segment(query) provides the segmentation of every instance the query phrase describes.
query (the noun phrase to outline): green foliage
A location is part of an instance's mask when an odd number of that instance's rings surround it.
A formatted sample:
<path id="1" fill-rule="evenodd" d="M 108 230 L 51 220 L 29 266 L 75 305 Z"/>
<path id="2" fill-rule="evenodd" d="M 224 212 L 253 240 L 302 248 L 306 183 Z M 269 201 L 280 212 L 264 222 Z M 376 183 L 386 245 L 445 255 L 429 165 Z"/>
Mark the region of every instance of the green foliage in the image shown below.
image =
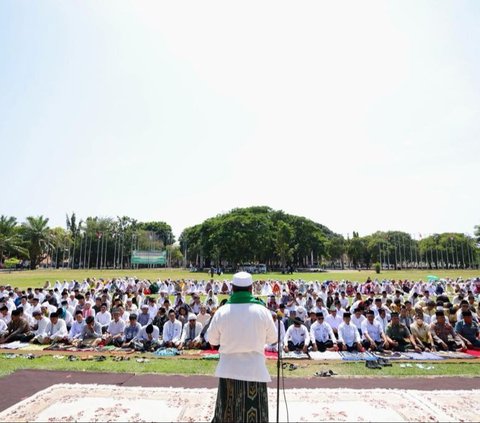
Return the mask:
<path id="1" fill-rule="evenodd" d="M 291 261 L 297 265 L 303 264 L 306 257 L 320 257 L 326 254 L 329 237 L 334 237 L 334 233 L 324 226 L 302 217 L 287 214 L 282 211 L 276 211 L 268 207 L 255 207 L 234 209 L 228 213 L 209 218 L 202 223 L 185 229 L 180 236 L 180 243 L 182 251 L 187 251 L 187 258 L 190 263 L 210 265 L 216 263 L 233 266 L 243 263 L 266 263 L 272 266 L 282 266 Z"/>
<path id="2" fill-rule="evenodd" d="M 375 272 L 378 274 L 380 274 L 381 270 L 381 264 L 378 262 L 376 262 L 375 265 Z"/>
<path id="3" fill-rule="evenodd" d="M 2 215 L 0 217 L 0 264 L 4 262 L 4 257 L 9 257 L 17 254 L 23 257 L 26 257 L 28 253 L 20 233 L 20 229 L 17 224 L 17 221 L 15 217 L 9 217 Z"/>
<path id="4" fill-rule="evenodd" d="M 21 263 L 21 260 L 17 258 L 11 257 L 13 258 L 9 258 L 4 261 L 4 266 L 6 269 L 10 269 L 14 268 Z"/>
<path id="5" fill-rule="evenodd" d="M 51 245 L 51 238 L 48 223 L 49 219 L 42 216 L 35 217 L 29 216 L 23 224 L 21 229 L 23 238 L 27 245 L 28 254 L 30 262 L 30 268 L 35 269 L 40 262 L 45 258 L 48 247 Z"/>
<path id="6" fill-rule="evenodd" d="M 145 222 L 139 224 L 139 228 L 154 233 L 158 240 L 161 240 L 164 246 L 171 245 L 175 243 L 175 238 L 173 234 L 171 226 L 165 222 L 159 221 L 153 221 L 151 222 Z"/>

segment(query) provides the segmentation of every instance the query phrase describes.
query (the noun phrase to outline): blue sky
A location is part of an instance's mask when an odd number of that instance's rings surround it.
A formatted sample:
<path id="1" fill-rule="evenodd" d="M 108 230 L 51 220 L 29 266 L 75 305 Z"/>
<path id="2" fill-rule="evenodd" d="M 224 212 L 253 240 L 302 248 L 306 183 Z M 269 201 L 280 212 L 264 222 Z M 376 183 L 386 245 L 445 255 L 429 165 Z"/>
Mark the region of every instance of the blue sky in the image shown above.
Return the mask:
<path id="1" fill-rule="evenodd" d="M 478 195 L 480 136 L 480 4 L 474 1 L 436 2 L 283 2 L 124 2 L 1 1 L 0 7 L 0 142 L 2 191 L 0 213 L 24 218 L 29 215 L 49 215 L 52 225 L 64 225 L 65 213 L 75 211 L 79 217 L 128 215 L 141 220 L 164 220 L 172 225 L 177 237 L 183 228 L 235 207 L 267 205 L 322 222 L 336 232 L 368 234 L 376 230 L 399 229 L 413 234 L 449 231 L 471 232 L 480 219 Z"/>

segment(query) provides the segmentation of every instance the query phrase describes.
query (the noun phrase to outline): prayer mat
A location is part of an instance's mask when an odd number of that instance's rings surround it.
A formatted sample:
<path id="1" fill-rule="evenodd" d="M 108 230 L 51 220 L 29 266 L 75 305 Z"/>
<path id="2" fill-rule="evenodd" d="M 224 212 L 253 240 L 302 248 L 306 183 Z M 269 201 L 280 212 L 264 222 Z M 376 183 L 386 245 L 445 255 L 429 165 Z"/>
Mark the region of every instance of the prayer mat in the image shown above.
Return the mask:
<path id="1" fill-rule="evenodd" d="M 202 359 L 209 360 L 219 360 L 220 356 L 220 354 L 208 354 L 206 355 L 202 355 Z"/>
<path id="2" fill-rule="evenodd" d="M 152 353 L 154 354 L 153 355 L 160 357 L 169 357 L 179 355 L 181 354 L 177 348 L 161 348 Z"/>
<path id="3" fill-rule="evenodd" d="M 378 359 L 376 356 L 369 352 L 353 352 L 343 351 L 339 353 L 343 361 L 375 361 Z"/>
<path id="4" fill-rule="evenodd" d="M 11 422 L 63 422 L 67 421 L 88 422 L 147 421 L 152 422 L 211 421 L 214 413 L 217 394 L 217 389 L 161 388 L 149 388 L 108 385 L 57 384 L 41 391 L 0 413 L 0 421 Z M 374 422 L 443 421 L 453 421 L 476 422 L 480 413 L 480 390 L 437 390 L 429 391 L 386 389 L 287 389 L 285 393 L 288 409 L 289 421 L 370 421 Z M 269 421 L 276 421 L 276 389 L 268 389 L 269 405 Z M 287 421 L 286 409 L 282 394 L 279 421 Z"/>
<path id="5" fill-rule="evenodd" d="M 306 354 L 302 352 L 288 352 L 286 353 L 282 351 L 281 356 L 282 359 L 290 359 L 288 360 L 295 359 L 309 359 L 309 356 Z"/>
<path id="6" fill-rule="evenodd" d="M 265 351 L 264 350 L 264 354 L 267 359 L 274 359 L 274 360 L 278 359 L 278 354 L 277 352 Z"/>
<path id="7" fill-rule="evenodd" d="M 380 358 L 384 358 L 392 360 L 409 360 L 410 358 L 402 353 L 398 352 L 386 351 L 382 351 L 384 352 L 376 352 L 374 353 L 376 357 Z"/>
<path id="8" fill-rule="evenodd" d="M 438 355 L 441 357 L 447 359 L 474 359 L 475 357 L 467 353 L 452 351 L 438 351 L 434 353 Z"/>
<path id="9" fill-rule="evenodd" d="M 312 360 L 320 361 L 324 360 L 333 361 L 337 360 L 342 360 L 342 357 L 339 352 L 331 351 L 319 352 L 321 351 L 313 351 L 309 352 L 309 355 Z"/>
<path id="10" fill-rule="evenodd" d="M 440 360 L 444 360 L 444 358 L 435 353 L 427 352 L 423 352 L 419 353 L 415 352 L 404 352 L 402 354 L 409 358 L 413 360 L 417 360 L 428 361 L 433 360 L 437 361 Z"/>
<path id="11" fill-rule="evenodd" d="M 18 341 L 16 341 L 12 342 L 3 344 L 0 345 L 2 349 L 5 349 L 14 350 L 23 348 L 29 345 L 29 343 L 22 342 Z"/>
<path id="12" fill-rule="evenodd" d="M 466 354 L 476 357 L 480 357 L 480 350 L 467 350 Z"/>
<path id="13" fill-rule="evenodd" d="M 41 351 L 45 350 L 48 346 L 49 345 L 44 345 L 28 343 L 26 347 L 21 348 L 22 350 L 35 351 Z"/>
<path id="14" fill-rule="evenodd" d="M 209 350 L 201 350 L 200 354 L 203 355 L 219 354 L 219 351 L 217 350 L 211 349 Z"/>

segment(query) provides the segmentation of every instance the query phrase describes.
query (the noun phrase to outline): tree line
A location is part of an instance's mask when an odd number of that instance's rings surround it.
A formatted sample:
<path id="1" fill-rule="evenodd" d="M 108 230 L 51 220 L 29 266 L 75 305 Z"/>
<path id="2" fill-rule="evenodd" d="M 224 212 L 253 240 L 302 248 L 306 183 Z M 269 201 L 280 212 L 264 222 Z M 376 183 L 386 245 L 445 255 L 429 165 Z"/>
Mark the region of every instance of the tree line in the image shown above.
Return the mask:
<path id="1" fill-rule="evenodd" d="M 176 265 L 183 263 L 180 249 L 174 245 L 175 239 L 170 225 L 162 221 L 146 222 L 141 222 L 126 216 L 113 218 L 97 217 L 88 217 L 84 220 L 78 220 L 75 213 L 66 216 L 65 227 L 49 227 L 49 219 L 43 216 L 28 216 L 24 222 L 20 224 L 15 217 L 0 216 L 0 267 L 18 267 L 27 264 L 32 270 L 38 267 L 65 268 L 117 268 L 121 269 L 130 267 L 132 250 L 158 250 L 167 249 L 169 264 Z"/>
<path id="2" fill-rule="evenodd" d="M 433 235 L 417 240 L 408 233 L 397 231 L 378 232 L 362 237 L 354 231 L 351 238 L 335 233 L 325 226 L 303 217 L 292 215 L 266 207 L 238 208 L 208 219 L 202 223 L 185 229 L 179 239 L 182 251 L 187 262 L 195 266 L 210 266 L 235 267 L 243 263 L 262 263 L 273 269 L 284 269 L 287 265 L 299 268 L 325 267 L 330 268 L 371 268 L 375 263 L 384 269 L 417 268 L 478 268 L 479 254 L 478 242 L 480 238 L 480 226 L 475 228 L 477 238 L 459 233 L 445 233 Z"/>
<path id="3" fill-rule="evenodd" d="M 362 237 L 356 231 L 350 236 L 345 237 L 312 220 L 262 206 L 244 208 L 238 208 L 210 218 L 199 224 L 185 229 L 182 233 L 177 244 L 170 225 L 163 221 L 141 222 L 127 216 L 112 218 L 94 217 L 78 220 L 75 213 L 66 216 L 65 227 L 50 227 L 48 218 L 41 216 L 30 216 L 20 224 L 15 217 L 0 215 L 0 267 L 12 267 L 27 264 L 32 270 L 38 267 L 67 268 L 130 268 L 132 251 L 139 250 L 167 250 L 167 265 L 203 268 L 211 266 L 234 270 L 245 264 L 266 264 L 269 269 L 302 268 L 369 268 L 376 266 L 386 269 L 423 268 L 479 268 L 479 257 L 480 225 L 475 227 L 475 236 L 458 233 L 440 233 L 417 239 L 410 234 L 399 231 L 376 232 Z"/>

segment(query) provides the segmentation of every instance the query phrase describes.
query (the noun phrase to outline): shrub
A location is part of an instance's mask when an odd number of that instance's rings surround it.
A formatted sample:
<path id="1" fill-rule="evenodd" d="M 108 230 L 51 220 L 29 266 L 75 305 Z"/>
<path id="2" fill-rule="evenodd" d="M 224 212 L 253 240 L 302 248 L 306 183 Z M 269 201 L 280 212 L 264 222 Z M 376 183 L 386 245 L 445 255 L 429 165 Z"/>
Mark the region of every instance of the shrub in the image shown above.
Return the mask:
<path id="1" fill-rule="evenodd" d="M 21 263 L 21 260 L 16 258 L 9 258 L 4 261 L 4 267 L 8 269 L 14 268 Z"/>

